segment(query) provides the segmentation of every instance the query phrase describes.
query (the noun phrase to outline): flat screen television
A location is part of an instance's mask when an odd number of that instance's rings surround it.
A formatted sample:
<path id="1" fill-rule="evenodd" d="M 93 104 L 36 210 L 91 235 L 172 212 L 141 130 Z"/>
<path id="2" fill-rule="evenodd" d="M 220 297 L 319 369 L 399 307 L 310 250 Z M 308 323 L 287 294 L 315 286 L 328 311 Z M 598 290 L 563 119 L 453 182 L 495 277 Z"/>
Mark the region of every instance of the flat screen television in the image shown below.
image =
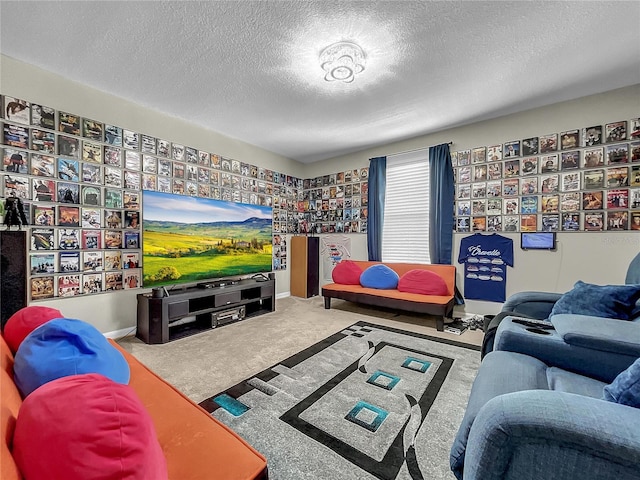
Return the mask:
<path id="1" fill-rule="evenodd" d="M 153 287 L 210 281 L 218 279 L 238 278 L 252 274 L 272 272 L 272 208 L 268 207 L 144 190 L 142 196 L 143 287 Z"/>
<path id="2" fill-rule="evenodd" d="M 556 250 L 556 232 L 521 232 L 521 248 L 524 250 Z"/>

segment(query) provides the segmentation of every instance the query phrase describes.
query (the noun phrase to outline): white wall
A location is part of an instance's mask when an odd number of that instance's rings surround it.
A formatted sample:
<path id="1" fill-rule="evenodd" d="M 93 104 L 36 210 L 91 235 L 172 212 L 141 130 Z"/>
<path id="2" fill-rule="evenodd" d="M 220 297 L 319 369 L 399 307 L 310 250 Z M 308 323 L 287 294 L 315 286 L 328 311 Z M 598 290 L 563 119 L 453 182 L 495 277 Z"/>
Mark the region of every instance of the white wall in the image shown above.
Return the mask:
<path id="1" fill-rule="evenodd" d="M 369 158 L 397 153 L 452 141 L 451 151 L 455 151 L 490 145 L 579 128 L 635 118 L 640 114 L 640 84 L 633 86 L 489 120 L 449 129 L 444 131 L 370 149 L 364 151 L 335 158 L 309 166 L 305 174 L 308 178 L 352 168 L 368 166 Z M 521 251 L 519 234 L 501 234 L 514 240 L 515 268 L 509 268 L 507 275 L 507 295 L 526 290 L 537 290 L 563 292 L 569 290 L 577 279 L 600 284 L 623 284 L 627 267 L 632 258 L 640 251 L 640 234 L 636 231 L 623 232 L 558 232 L 558 250 L 554 252 Z M 502 304 L 470 300 L 466 302 L 464 310 L 471 313 L 485 314 L 498 313 Z M 463 265 L 457 264 L 460 239 L 469 233 L 455 233 L 453 259 L 458 271 L 457 275 L 459 288 L 463 292 Z M 359 250 L 354 243 L 353 257 L 359 259 L 366 258 L 366 240 Z"/>
<path id="2" fill-rule="evenodd" d="M 452 151 L 500 143 L 508 141 L 633 118 L 640 115 L 640 85 L 620 89 L 482 122 L 456 127 L 440 132 L 382 146 L 312 164 L 306 165 L 157 112 L 151 109 L 69 81 L 61 77 L 4 56 L 0 56 L 0 92 L 130 129 L 303 178 L 308 178 L 368 166 L 368 158 L 406 151 L 452 141 Z M 577 279 L 598 283 L 622 283 L 628 263 L 640 249 L 639 232 L 558 233 L 558 252 L 524 252 L 519 249 L 519 234 L 502 234 L 514 238 L 515 266 L 508 271 L 507 295 L 525 290 L 567 291 Z M 123 331 L 134 327 L 136 322 L 136 295 L 147 290 L 133 290 L 67 299 L 57 299 L 39 303 L 59 308 L 65 315 L 90 321 L 103 332 Z M 367 260 L 366 235 L 350 234 L 353 259 Z M 501 308 L 499 303 L 468 301 L 465 311 L 482 314 L 496 313 Z M 289 270 L 276 272 L 277 295 L 286 295 L 289 290 Z M 453 258 L 457 259 L 459 240 L 468 234 L 455 233 Z M 463 290 L 462 266 L 457 264 L 460 289 Z M 322 270 L 319 278 L 325 278 Z"/>
<path id="3" fill-rule="evenodd" d="M 240 141 L 191 124 L 183 120 L 167 116 L 154 110 L 102 92 L 0 54 L 0 93 L 42 104 L 60 110 L 72 112 L 81 116 L 116 125 L 135 131 L 214 153 L 302 178 L 305 167 L 298 162 Z M 103 332 L 125 331 L 136 325 L 136 294 L 149 291 L 148 289 L 135 289 L 125 291 L 65 299 L 38 301 L 38 305 L 46 305 L 60 309 L 67 317 L 88 320 Z M 277 271 L 276 276 L 277 294 L 287 294 L 289 290 L 289 271 Z M 179 91 L 170 93 L 179 96 Z"/>

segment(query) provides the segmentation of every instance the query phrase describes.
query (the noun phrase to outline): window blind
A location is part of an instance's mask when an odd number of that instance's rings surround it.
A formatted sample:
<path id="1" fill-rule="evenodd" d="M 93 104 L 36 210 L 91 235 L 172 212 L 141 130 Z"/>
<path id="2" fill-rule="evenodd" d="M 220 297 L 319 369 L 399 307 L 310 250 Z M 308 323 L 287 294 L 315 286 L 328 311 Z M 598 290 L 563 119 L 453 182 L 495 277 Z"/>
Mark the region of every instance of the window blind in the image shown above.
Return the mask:
<path id="1" fill-rule="evenodd" d="M 386 185 L 382 247 L 382 261 L 389 262 L 430 263 L 429 246 L 429 174 L 428 149 L 390 156 L 387 158 Z"/>

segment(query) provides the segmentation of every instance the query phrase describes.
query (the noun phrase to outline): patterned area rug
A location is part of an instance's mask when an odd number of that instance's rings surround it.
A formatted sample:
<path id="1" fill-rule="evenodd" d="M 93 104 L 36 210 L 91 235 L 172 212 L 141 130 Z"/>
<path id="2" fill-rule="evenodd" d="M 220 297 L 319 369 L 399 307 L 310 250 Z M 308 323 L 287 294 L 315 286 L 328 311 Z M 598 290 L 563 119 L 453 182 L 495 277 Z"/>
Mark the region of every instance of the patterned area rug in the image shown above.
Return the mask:
<path id="1" fill-rule="evenodd" d="M 200 405 L 236 432 L 268 458 L 270 480 L 331 479 L 453 479 L 449 466 L 449 450 L 463 415 L 472 382 L 480 363 L 479 348 L 457 342 L 359 322 L 227 390 L 203 401 Z"/>

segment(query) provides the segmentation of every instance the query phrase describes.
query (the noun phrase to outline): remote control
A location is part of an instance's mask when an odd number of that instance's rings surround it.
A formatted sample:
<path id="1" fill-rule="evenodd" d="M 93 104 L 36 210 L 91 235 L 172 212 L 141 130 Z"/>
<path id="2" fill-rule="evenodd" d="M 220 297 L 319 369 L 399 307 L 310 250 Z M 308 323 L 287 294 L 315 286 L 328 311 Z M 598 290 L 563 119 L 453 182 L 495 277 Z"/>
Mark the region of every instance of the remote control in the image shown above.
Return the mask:
<path id="1" fill-rule="evenodd" d="M 548 321 L 521 317 L 511 316 L 512 322 L 516 323 L 530 327 L 533 327 L 543 329 L 555 329 L 552 323 Z"/>

